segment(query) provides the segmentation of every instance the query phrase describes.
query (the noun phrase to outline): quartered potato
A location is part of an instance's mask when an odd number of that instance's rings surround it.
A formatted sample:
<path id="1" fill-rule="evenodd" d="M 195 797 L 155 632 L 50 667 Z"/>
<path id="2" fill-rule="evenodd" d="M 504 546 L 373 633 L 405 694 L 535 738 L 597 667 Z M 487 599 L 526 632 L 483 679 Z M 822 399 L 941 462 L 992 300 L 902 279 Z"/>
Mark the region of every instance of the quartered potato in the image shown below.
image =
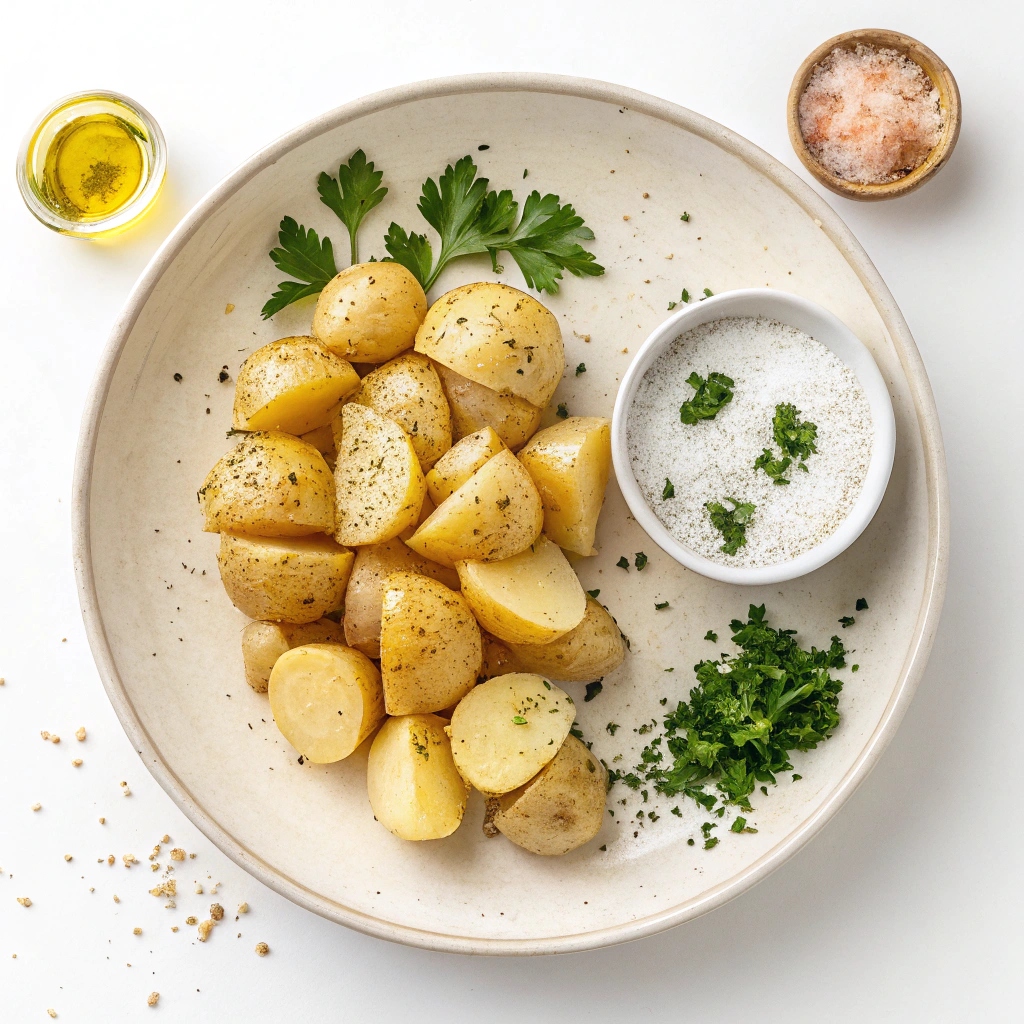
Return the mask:
<path id="1" fill-rule="evenodd" d="M 579 625 L 548 644 L 529 644 L 507 643 L 509 656 L 525 671 L 540 673 L 552 679 L 569 682 L 591 682 L 606 675 L 623 663 L 626 651 L 621 632 L 610 614 L 593 598 L 587 597 L 585 615 Z"/>
<path id="2" fill-rule="evenodd" d="M 452 437 L 449 407 L 438 376 L 428 358 L 414 353 L 406 353 L 378 367 L 365 377 L 352 400 L 373 410 L 397 423 L 409 436 L 425 473 L 451 448 Z"/>
<path id="3" fill-rule="evenodd" d="M 329 467 L 333 470 L 336 458 L 336 445 L 333 427 L 333 417 L 331 422 L 316 428 L 301 435 L 301 439 L 318 450 L 324 458 Z M 340 408 L 336 414 L 340 416 Z"/>
<path id="4" fill-rule="evenodd" d="M 328 351 L 312 337 L 289 337 L 270 343 L 253 352 L 244 362 L 237 376 L 233 412 L 233 428 L 241 430 L 279 430 L 298 436 L 329 423 L 339 403 L 359 386 L 359 378 L 350 363 Z"/>
<path id="5" fill-rule="evenodd" d="M 469 558 L 488 560 L 505 558 L 528 547 L 540 533 L 543 515 L 539 493 L 523 466 L 510 451 L 504 450 L 490 459 L 430 515 L 406 542 L 415 551 L 441 564 L 452 566 L 457 560 Z"/>
<path id="6" fill-rule="evenodd" d="M 347 643 L 372 658 L 379 658 L 382 608 L 387 578 L 396 573 L 406 571 L 434 578 L 453 591 L 459 587 L 458 575 L 453 568 L 442 566 L 425 558 L 410 548 L 401 539 L 395 538 L 384 543 L 360 548 L 355 552 L 355 559 L 345 595 L 345 609 L 344 626 Z"/>
<path id="7" fill-rule="evenodd" d="M 464 483 L 492 457 L 500 452 L 505 446 L 495 431 L 489 426 L 464 437 L 446 452 L 426 475 L 426 482 L 428 493 L 434 504 L 439 505 Z"/>
<path id="8" fill-rule="evenodd" d="M 311 445 L 289 434 L 275 431 L 262 431 L 249 434 L 215 464 L 198 493 L 204 509 L 204 528 L 205 532 L 235 531 L 254 536 L 297 536 L 334 532 L 335 508 L 334 478 L 322 455 Z"/>
<path id="9" fill-rule="evenodd" d="M 602 827 L 606 812 L 607 773 L 600 761 L 574 736 L 568 734 L 555 758 L 526 784 L 497 798 L 498 808 L 492 819 L 496 828 L 515 844 L 533 853 L 546 856 L 562 855 L 581 846 L 596 836 Z"/>
<path id="10" fill-rule="evenodd" d="M 427 308 L 426 297 L 417 279 L 401 264 L 389 262 L 373 262 L 353 265 L 342 271 L 324 287 L 320 294 L 313 319 L 312 332 L 324 346 L 337 355 L 361 363 L 382 363 L 413 347 L 416 332 L 423 321 Z"/>
<path id="11" fill-rule="evenodd" d="M 270 674 L 279 657 L 290 649 L 307 644 L 329 642 L 344 643 L 344 632 L 341 625 L 329 619 L 321 619 L 307 624 L 278 623 L 266 621 L 253 621 L 248 623 L 242 633 L 241 644 L 244 668 L 247 682 L 257 692 L 267 692 Z"/>
<path id="12" fill-rule="evenodd" d="M 486 794 L 506 793 L 524 784 L 555 756 L 568 734 L 576 714 L 572 699 L 563 691 L 537 674 L 513 673 L 496 677 L 477 686 L 456 706 L 448 731 L 452 744 L 452 753 L 459 772 L 472 786 Z"/>
<path id="13" fill-rule="evenodd" d="M 456 563 L 464 595 L 481 626 L 503 642 L 527 645 L 548 644 L 580 625 L 586 611 L 586 594 L 561 549 L 541 534 L 530 548 L 514 556 L 495 562 L 464 560 Z"/>
<path id="14" fill-rule="evenodd" d="M 342 606 L 354 558 L 353 553 L 325 535 L 285 538 L 253 537 L 222 531 L 217 561 L 223 584 L 232 603 L 250 618 L 309 624 Z"/>
<path id="15" fill-rule="evenodd" d="M 318 643 L 294 648 L 279 656 L 269 679 L 269 699 L 275 723 L 285 738 L 300 754 L 313 763 L 331 763 L 347 757 L 369 736 L 384 717 L 384 705 L 379 673 L 373 663 L 358 651 L 337 643 Z"/>
<path id="16" fill-rule="evenodd" d="M 416 335 L 415 349 L 459 374 L 500 394 L 514 395 L 539 408 L 545 407 L 553 396 L 565 368 L 564 352 L 558 321 L 548 309 L 527 293 L 500 283 L 478 282 L 454 289 L 439 298 L 430 308 Z"/>
<path id="17" fill-rule="evenodd" d="M 465 811 L 469 790 L 455 766 L 444 720 L 432 714 L 415 714 L 388 719 L 375 737 L 370 748 L 367 767 L 367 790 L 373 814 L 382 825 L 399 838 L 418 841 L 444 838 L 454 832 L 460 825 Z"/>
<path id="18" fill-rule="evenodd" d="M 527 469 L 538 488 L 544 505 L 544 533 L 562 548 L 584 556 L 595 554 L 594 541 L 598 521 L 611 468 L 610 420 L 598 417 L 570 417 L 537 433 L 519 453 L 520 460 Z"/>
<path id="19" fill-rule="evenodd" d="M 337 503 L 335 536 L 340 544 L 363 545 L 380 543 L 395 537 L 417 521 L 426 492 L 424 477 L 416 453 L 406 433 L 393 421 L 362 405 L 350 403 L 343 407 L 335 426 L 338 452 L 335 469 Z"/>
<path id="20" fill-rule="evenodd" d="M 537 430 L 544 410 L 514 395 L 503 395 L 490 388 L 464 377 L 438 362 L 434 362 L 435 368 L 442 383 L 451 411 L 453 437 L 456 441 L 487 426 L 495 430 L 504 444 L 514 451 L 518 451 Z"/>
<path id="21" fill-rule="evenodd" d="M 405 715 L 438 711 L 453 705 L 475 686 L 482 661 L 482 647 L 480 631 L 472 612 L 462 596 L 430 577 L 409 572 L 399 572 L 387 578 L 383 597 L 380 641 L 382 682 L 388 715 Z"/>

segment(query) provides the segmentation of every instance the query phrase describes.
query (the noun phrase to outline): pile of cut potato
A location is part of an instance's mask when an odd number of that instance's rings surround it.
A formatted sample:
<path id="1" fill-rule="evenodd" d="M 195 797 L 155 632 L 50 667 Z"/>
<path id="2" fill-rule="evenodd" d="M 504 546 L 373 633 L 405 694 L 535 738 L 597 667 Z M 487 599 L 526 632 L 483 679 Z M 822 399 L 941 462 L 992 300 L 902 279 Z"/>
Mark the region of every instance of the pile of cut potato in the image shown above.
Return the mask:
<path id="1" fill-rule="evenodd" d="M 212 469 L 199 493 L 207 531 L 220 534 L 219 569 L 230 601 L 251 619 L 241 638 L 247 682 L 268 694 L 275 724 L 302 758 L 318 764 L 340 761 L 370 738 L 366 788 L 374 815 L 392 834 L 407 840 L 439 839 L 460 827 L 471 786 L 485 796 L 485 829 L 537 854 L 562 855 L 595 837 L 604 818 L 608 773 L 571 731 L 576 712 L 571 697 L 553 682 L 589 682 L 615 669 L 626 656 L 622 637 L 610 613 L 585 593 L 567 557 L 590 556 L 611 464 L 609 420 L 574 416 L 537 430 L 566 366 L 556 317 L 530 295 L 503 284 L 476 283 L 453 289 L 430 306 L 417 280 L 398 263 L 369 263 L 348 267 L 320 293 L 310 336 L 275 340 L 249 356 L 237 375 L 232 427 L 245 435 Z"/>

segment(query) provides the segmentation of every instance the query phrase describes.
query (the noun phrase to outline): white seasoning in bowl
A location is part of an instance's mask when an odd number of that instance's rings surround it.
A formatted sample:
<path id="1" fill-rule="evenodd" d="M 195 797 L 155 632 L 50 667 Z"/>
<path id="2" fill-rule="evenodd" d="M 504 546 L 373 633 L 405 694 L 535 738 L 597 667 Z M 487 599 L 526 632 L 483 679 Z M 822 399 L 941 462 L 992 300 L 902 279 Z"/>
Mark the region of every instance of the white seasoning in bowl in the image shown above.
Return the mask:
<path id="1" fill-rule="evenodd" d="M 683 545 L 718 564 L 747 568 L 777 565 L 803 554 L 833 534 L 857 502 L 872 455 L 873 429 L 868 399 L 856 376 L 831 350 L 802 331 L 764 317 L 734 317 L 713 321 L 681 334 L 645 372 L 627 417 L 627 443 L 631 467 L 646 502 L 669 532 Z M 787 475 L 789 485 L 777 485 L 753 463 L 766 447 L 781 455 L 773 439 L 773 416 L 779 403 L 792 403 L 800 412 L 800 419 L 817 424 L 816 452 L 807 459 L 807 473 L 799 470 L 795 459 Z M 720 372 L 734 380 L 734 398 L 711 419 L 688 425 L 680 421 L 679 407 L 695 393 L 685 379 L 694 371 L 706 378 L 710 372 Z M 712 525 L 704 503 L 727 498 L 753 503 L 757 508 L 746 530 L 746 544 L 730 557 L 721 550 L 723 537 Z M 674 498 L 662 499 L 667 479 L 673 484 Z"/>

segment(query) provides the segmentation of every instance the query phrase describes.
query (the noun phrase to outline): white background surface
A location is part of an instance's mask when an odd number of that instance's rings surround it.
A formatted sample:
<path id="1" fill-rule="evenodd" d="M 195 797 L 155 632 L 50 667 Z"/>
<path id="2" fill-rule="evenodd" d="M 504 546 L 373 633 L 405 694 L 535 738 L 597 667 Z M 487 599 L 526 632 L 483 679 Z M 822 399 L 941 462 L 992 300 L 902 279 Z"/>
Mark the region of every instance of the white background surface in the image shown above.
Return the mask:
<path id="1" fill-rule="evenodd" d="M 318 1021 L 549 1020 L 562 1013 L 595 1021 L 1020 1021 L 1021 926 L 1020 779 L 1022 550 L 1020 256 L 1023 222 L 1019 6 L 990 2 L 864 2 L 841 10 L 815 1 L 621 3 L 599 0 L 486 3 L 202 2 L 89 5 L 53 0 L 5 12 L 0 203 L 0 677 L 0 1017 L 1 1021 L 82 1021 L 189 1020 Z M 945 433 L 952 502 L 952 562 L 943 622 L 927 673 L 903 726 L 871 777 L 817 840 L 762 885 L 707 918 L 641 942 L 585 954 L 532 960 L 470 959 L 388 945 L 315 918 L 252 881 L 200 836 L 144 771 L 107 703 L 88 650 L 77 606 L 70 550 L 70 488 L 80 414 L 106 335 L 135 278 L 171 227 L 221 177 L 265 143 L 312 116 L 368 92 L 420 78 L 491 70 L 536 70 L 602 78 L 663 96 L 719 120 L 798 169 L 785 132 L 785 101 L 792 73 L 811 48 L 838 31 L 865 26 L 893 28 L 921 38 L 946 60 L 960 83 L 964 126 L 952 163 L 923 191 L 892 203 L 858 205 L 828 196 L 865 245 L 909 320 L 931 376 Z M 63 94 L 91 87 L 113 88 L 136 98 L 158 118 L 171 152 L 168 184 L 156 213 L 114 244 L 84 243 L 49 234 L 22 207 L 12 174 L 18 142 L 38 111 Z M 164 833 L 198 856 L 180 867 L 177 912 L 151 897 L 147 854 Z M 205 915 L 211 898 L 192 894 L 192 880 L 223 883 L 217 897 L 230 914 L 205 946 L 182 924 L 185 914 Z M 39 739 L 42 728 L 62 735 L 58 747 Z M 233 910 L 244 899 L 253 910 L 235 924 Z M 128 871 L 119 860 L 130 851 L 143 862 Z M 162 993 L 157 1011 L 145 1007 L 152 990 Z M 264 960 L 252 951 L 258 940 L 272 947 Z"/>

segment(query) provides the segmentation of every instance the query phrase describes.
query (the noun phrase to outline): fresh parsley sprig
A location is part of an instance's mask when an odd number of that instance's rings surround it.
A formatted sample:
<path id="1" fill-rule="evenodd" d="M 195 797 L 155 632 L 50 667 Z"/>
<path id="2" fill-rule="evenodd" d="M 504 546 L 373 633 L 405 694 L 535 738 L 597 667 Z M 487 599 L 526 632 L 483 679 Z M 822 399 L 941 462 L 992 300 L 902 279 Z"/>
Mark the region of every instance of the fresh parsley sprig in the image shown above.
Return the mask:
<path id="1" fill-rule="evenodd" d="M 734 380 L 722 373 L 710 372 L 706 380 L 695 371 L 686 379 L 686 383 L 695 389 L 695 394 L 680 406 L 680 418 L 682 423 L 692 425 L 703 419 L 713 419 L 721 409 L 733 399 Z"/>
<path id="2" fill-rule="evenodd" d="M 283 280 L 262 309 L 262 318 L 267 319 L 288 305 L 305 297 L 318 294 L 338 272 L 335 261 L 331 240 L 326 236 L 321 240 L 315 231 L 298 224 L 293 218 L 286 216 L 281 221 L 279 233 L 279 247 L 272 249 L 269 255 L 276 267 L 284 273 L 299 280 Z"/>
<path id="3" fill-rule="evenodd" d="M 359 263 L 357 239 L 358 230 L 366 214 L 380 203 L 388 193 L 388 189 L 380 186 L 384 172 L 375 170 L 374 163 L 367 161 L 365 153 L 358 148 L 346 164 L 340 164 L 337 178 L 333 178 L 326 172 L 322 172 L 318 179 L 317 188 L 322 202 L 330 208 L 345 225 L 349 232 L 351 264 Z"/>
<path id="4" fill-rule="evenodd" d="M 733 505 L 733 509 L 727 509 L 721 503 L 710 501 L 705 503 L 712 525 L 722 534 L 724 542 L 720 550 L 729 555 L 735 555 L 739 548 L 746 545 L 746 529 L 757 507 L 751 502 L 737 502 L 735 498 L 728 497 L 724 499 Z"/>

